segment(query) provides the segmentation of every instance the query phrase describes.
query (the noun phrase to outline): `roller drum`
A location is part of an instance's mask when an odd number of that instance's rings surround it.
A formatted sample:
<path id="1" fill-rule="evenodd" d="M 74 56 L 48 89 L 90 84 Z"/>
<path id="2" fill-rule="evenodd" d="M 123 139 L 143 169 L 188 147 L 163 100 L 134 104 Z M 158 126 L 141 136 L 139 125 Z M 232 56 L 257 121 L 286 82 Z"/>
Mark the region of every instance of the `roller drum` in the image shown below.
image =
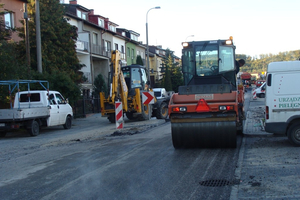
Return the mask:
<path id="1" fill-rule="evenodd" d="M 211 148 L 236 148 L 236 121 L 222 121 L 218 122 L 214 121 L 212 122 L 197 122 L 175 123 L 171 123 L 172 138 L 173 146 L 176 148 L 181 148 L 185 147 L 192 148 L 190 147 Z"/>

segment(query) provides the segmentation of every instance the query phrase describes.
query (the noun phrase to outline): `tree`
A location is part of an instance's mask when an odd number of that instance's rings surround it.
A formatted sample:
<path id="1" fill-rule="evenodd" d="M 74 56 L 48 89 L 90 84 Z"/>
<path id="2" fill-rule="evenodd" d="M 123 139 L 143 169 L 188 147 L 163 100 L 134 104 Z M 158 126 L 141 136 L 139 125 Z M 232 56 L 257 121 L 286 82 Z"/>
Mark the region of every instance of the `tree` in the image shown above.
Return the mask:
<path id="1" fill-rule="evenodd" d="M 164 87 L 167 91 L 171 91 L 172 90 L 172 86 L 171 75 L 170 69 L 172 66 L 172 58 L 170 54 L 169 55 L 168 62 L 166 63 L 166 67 L 164 81 Z"/>
<path id="2" fill-rule="evenodd" d="M 78 73 L 82 66 L 79 62 L 76 52 L 75 45 L 78 36 L 76 31 L 76 27 L 69 24 L 64 16 L 65 13 L 63 5 L 56 0 L 40 0 L 40 15 L 42 50 L 42 63 L 43 71 L 51 74 L 58 71 L 64 71 L 68 73 L 70 77 L 74 82 L 79 83 L 81 79 L 81 73 Z M 30 46 L 31 58 L 31 66 L 33 70 L 37 70 L 36 47 L 36 32 L 35 21 L 36 17 L 35 14 L 35 0 L 29 0 L 28 7 L 28 12 L 30 16 L 29 25 Z M 24 28 L 18 29 L 20 33 L 19 36 L 25 39 Z M 20 44 L 20 48 L 23 50 L 23 54 L 25 57 L 25 49 L 25 45 L 23 40 Z M 25 60 L 24 56 L 23 59 Z"/>
<path id="3" fill-rule="evenodd" d="M 94 83 L 95 89 L 95 95 L 97 95 L 98 96 L 100 92 L 105 92 L 103 93 L 107 94 L 107 88 L 103 77 L 100 73 L 95 79 Z"/>
<path id="4" fill-rule="evenodd" d="M 142 59 L 140 55 L 138 55 L 136 60 L 136 64 L 143 66 L 144 66 L 144 64 Z"/>
<path id="5" fill-rule="evenodd" d="M 172 91 L 170 90 L 177 92 L 180 85 L 183 85 L 183 77 L 181 71 L 181 67 L 177 66 L 180 64 L 178 63 L 174 63 L 173 60 L 175 56 L 174 57 L 173 52 L 168 49 L 166 51 L 166 56 L 163 60 L 163 63 L 161 68 L 161 72 L 163 76 L 162 80 L 161 81 L 161 85 L 167 89 L 165 90 Z"/>
<path id="6" fill-rule="evenodd" d="M 65 12 L 63 5 L 56 0 L 40 0 L 40 23 L 42 47 L 42 60 L 43 74 L 36 73 L 37 69 L 36 47 L 35 6 L 35 0 L 28 0 L 28 13 L 30 18 L 29 23 L 29 29 L 31 60 L 31 68 L 32 78 L 44 80 L 48 80 L 50 84 L 50 89 L 60 91 L 65 96 L 69 97 L 71 102 L 75 102 L 80 96 L 80 89 L 77 84 L 81 83 L 82 76 L 82 72 L 79 71 L 82 66 L 79 62 L 76 52 L 75 45 L 77 38 L 77 28 L 69 24 L 64 16 Z M 19 42 L 18 48 L 19 52 L 19 60 L 26 60 L 25 56 L 25 36 L 23 28 L 18 28 L 19 36 L 24 39 L 23 41 Z"/>

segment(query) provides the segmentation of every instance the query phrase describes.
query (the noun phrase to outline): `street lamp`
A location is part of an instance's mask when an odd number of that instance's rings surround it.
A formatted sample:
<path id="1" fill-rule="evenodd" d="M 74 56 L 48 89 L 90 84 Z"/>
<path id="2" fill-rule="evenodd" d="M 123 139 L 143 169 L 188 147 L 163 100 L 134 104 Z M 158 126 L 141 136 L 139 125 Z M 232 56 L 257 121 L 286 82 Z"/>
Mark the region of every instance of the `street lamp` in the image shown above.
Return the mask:
<path id="1" fill-rule="evenodd" d="M 160 9 L 160 6 L 158 6 L 156 7 L 151 8 L 147 11 L 146 18 L 146 38 L 147 54 L 147 61 L 148 77 L 148 81 L 150 82 L 149 86 L 151 86 L 150 74 L 150 70 L 149 57 L 149 53 L 148 38 L 148 12 L 153 9 Z"/>
<path id="2" fill-rule="evenodd" d="M 190 35 L 186 37 L 185 42 L 186 42 L 189 37 L 194 37 L 194 35 Z"/>

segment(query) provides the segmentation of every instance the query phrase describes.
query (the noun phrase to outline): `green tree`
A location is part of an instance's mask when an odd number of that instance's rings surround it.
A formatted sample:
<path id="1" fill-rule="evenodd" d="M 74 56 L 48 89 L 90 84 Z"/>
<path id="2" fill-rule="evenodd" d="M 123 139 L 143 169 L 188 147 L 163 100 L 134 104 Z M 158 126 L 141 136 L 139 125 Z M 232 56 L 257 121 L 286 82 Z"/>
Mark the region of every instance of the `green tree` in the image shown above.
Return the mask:
<path id="1" fill-rule="evenodd" d="M 100 73 L 95 79 L 94 83 L 95 89 L 95 95 L 97 95 L 98 96 L 100 92 L 105 92 L 103 93 L 107 94 L 107 87 L 103 77 Z"/>
<path id="2" fill-rule="evenodd" d="M 77 38 L 77 28 L 69 24 L 64 16 L 65 12 L 63 5 L 56 0 L 40 0 L 40 19 L 42 59 L 42 63 L 43 73 L 41 74 L 37 73 L 36 43 L 35 0 L 29 0 L 28 3 L 29 25 L 29 29 L 31 60 L 31 78 L 35 79 L 48 80 L 50 84 L 50 89 L 60 91 L 64 96 L 69 98 L 71 103 L 75 102 L 80 96 L 80 89 L 77 84 L 81 83 L 82 76 L 82 72 L 79 71 L 82 66 L 79 62 L 76 52 L 75 45 Z M 24 39 L 24 40 L 19 42 L 18 46 L 19 54 L 19 60 L 26 60 L 25 44 L 25 36 L 23 28 L 18 28 L 19 36 Z"/>
<path id="3" fill-rule="evenodd" d="M 169 57 L 169 61 L 166 65 L 165 75 L 164 80 L 164 87 L 167 91 L 171 91 L 172 89 L 171 73 L 169 69 L 170 65 L 171 66 L 170 64 L 172 63 L 172 59 L 170 55 Z"/>
<path id="4" fill-rule="evenodd" d="M 141 56 L 139 54 L 136 59 L 136 64 L 143 66 L 144 66 L 144 64 Z"/>
<path id="5" fill-rule="evenodd" d="M 58 71 L 62 71 L 66 72 L 73 81 L 77 83 L 80 83 L 82 73 L 79 72 L 82 66 L 79 62 L 76 52 L 75 45 L 78 36 L 76 31 L 77 29 L 76 27 L 69 24 L 64 16 L 65 12 L 63 5 L 56 0 L 40 0 L 40 23 L 42 48 L 42 64 L 43 72 L 51 74 L 55 73 Z M 31 60 L 31 66 L 33 70 L 37 70 L 36 47 L 36 35 L 35 18 L 36 20 L 35 11 L 35 0 L 29 0 L 28 7 L 28 13 L 30 17 L 29 24 L 29 28 Z M 21 58 L 25 60 L 25 40 L 20 43 L 20 48 L 23 51 L 21 55 L 24 55 Z M 19 36 L 25 39 L 24 29 L 21 28 L 17 30 L 20 32 Z"/>

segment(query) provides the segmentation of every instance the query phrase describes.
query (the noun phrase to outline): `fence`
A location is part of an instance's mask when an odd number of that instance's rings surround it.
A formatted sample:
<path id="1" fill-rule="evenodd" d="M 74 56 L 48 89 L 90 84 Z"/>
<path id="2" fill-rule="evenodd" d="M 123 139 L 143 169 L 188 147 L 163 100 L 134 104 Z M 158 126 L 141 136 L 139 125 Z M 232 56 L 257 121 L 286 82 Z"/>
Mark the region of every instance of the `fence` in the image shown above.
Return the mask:
<path id="1" fill-rule="evenodd" d="M 101 111 L 100 103 L 100 99 L 98 98 L 82 98 L 84 99 L 79 99 L 73 106 L 74 118 L 81 118 L 86 117 L 87 114 L 98 113 L 102 112 Z"/>

